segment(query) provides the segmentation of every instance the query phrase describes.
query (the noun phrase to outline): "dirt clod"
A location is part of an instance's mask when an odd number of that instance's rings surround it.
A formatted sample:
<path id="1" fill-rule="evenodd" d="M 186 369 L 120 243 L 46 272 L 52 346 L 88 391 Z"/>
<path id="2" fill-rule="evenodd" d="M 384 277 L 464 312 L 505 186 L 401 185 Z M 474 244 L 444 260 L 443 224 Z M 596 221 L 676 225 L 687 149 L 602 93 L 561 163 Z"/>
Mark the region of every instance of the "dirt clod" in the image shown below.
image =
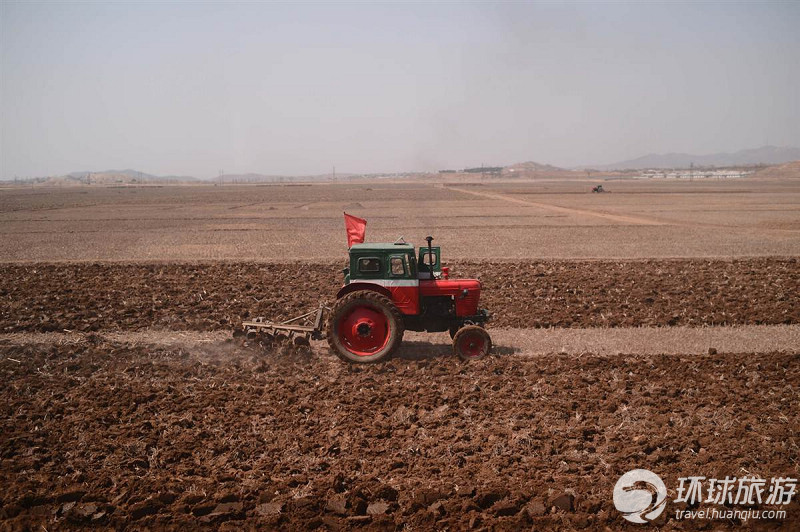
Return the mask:
<path id="1" fill-rule="evenodd" d="M 390 507 L 388 503 L 381 501 L 375 502 L 368 505 L 366 511 L 368 515 L 380 515 L 386 513 Z"/>
<path id="2" fill-rule="evenodd" d="M 571 513 L 574 509 L 574 496 L 570 494 L 562 494 L 558 496 L 551 500 L 551 505 L 557 508 Z"/>
<path id="3" fill-rule="evenodd" d="M 347 515 L 347 502 L 346 498 L 342 497 L 335 497 L 330 499 L 329 499 L 326 506 L 326 510 L 334 513 L 338 515 Z"/>
<path id="4" fill-rule="evenodd" d="M 260 504 L 256 506 L 256 511 L 259 515 L 266 516 L 276 514 L 280 514 L 283 509 L 283 503 L 279 502 L 275 502 L 271 503 L 266 503 Z"/>

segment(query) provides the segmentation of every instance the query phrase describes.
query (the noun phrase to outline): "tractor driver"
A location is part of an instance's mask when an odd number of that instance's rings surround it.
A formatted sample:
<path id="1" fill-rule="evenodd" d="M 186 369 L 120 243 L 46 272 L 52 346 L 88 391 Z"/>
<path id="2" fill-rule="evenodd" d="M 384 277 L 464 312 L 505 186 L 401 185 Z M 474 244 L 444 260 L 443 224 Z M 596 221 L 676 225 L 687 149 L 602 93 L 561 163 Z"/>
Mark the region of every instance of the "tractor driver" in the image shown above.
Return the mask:
<path id="1" fill-rule="evenodd" d="M 361 260 L 360 269 L 363 272 L 378 272 L 381 270 L 380 265 L 380 259 L 376 258 L 366 258 Z"/>

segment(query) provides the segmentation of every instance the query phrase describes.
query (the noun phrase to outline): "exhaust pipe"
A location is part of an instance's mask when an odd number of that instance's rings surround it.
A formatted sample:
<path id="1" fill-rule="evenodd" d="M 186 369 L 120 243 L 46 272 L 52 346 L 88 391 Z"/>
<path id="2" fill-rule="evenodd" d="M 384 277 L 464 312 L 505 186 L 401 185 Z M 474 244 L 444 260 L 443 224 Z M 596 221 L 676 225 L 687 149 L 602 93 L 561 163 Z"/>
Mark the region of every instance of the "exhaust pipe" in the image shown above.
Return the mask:
<path id="1" fill-rule="evenodd" d="M 427 236 L 425 240 L 427 241 L 428 245 L 429 260 L 429 264 L 431 279 L 435 281 L 434 268 L 434 259 L 432 251 L 432 245 L 431 245 L 433 238 L 432 236 Z"/>

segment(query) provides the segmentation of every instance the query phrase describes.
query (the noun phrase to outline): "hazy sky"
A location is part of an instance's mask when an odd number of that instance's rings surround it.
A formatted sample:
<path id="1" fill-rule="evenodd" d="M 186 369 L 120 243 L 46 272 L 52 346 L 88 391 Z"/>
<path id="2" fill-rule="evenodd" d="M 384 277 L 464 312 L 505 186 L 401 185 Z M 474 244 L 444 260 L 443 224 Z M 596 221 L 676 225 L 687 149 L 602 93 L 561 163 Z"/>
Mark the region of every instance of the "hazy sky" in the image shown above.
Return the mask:
<path id="1" fill-rule="evenodd" d="M 330 3 L 299 4 L 147 3 L 17 4 L 0 2 L 0 178 L 63 174 L 71 171 L 133 168 L 150 173 L 212 177 L 222 168 L 227 173 L 305 174 L 357 172 L 417 171 L 508 164 L 529 160 L 563 166 L 612 162 L 654 152 L 711 153 L 771 144 L 800 146 L 800 2 L 764 4 L 575 4 L 404 3 L 386 4 Z"/>

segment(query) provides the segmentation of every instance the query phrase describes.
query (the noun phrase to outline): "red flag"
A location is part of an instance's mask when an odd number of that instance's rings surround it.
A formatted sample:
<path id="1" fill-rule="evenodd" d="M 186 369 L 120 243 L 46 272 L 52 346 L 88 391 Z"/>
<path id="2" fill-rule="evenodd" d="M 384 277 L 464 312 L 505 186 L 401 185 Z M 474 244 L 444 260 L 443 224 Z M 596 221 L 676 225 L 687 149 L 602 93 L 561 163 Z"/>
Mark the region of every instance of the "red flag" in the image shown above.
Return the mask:
<path id="1" fill-rule="evenodd" d="M 350 215 L 345 212 L 344 214 L 348 243 L 348 248 L 352 247 L 353 244 L 363 243 L 365 238 L 366 220 Z"/>

